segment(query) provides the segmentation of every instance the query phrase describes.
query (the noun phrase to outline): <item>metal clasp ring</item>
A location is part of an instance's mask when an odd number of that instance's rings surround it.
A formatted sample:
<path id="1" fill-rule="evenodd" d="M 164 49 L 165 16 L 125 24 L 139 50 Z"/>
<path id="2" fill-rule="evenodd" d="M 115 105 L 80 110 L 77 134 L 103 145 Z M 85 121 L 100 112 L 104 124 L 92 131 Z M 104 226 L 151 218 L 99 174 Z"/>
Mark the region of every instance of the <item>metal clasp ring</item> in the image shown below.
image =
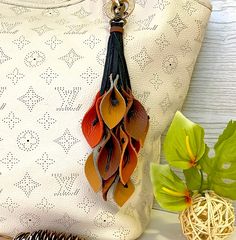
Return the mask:
<path id="1" fill-rule="evenodd" d="M 125 12 L 126 10 L 126 6 L 124 2 L 125 1 L 119 0 L 112 0 L 113 4 L 112 3 L 112 8 L 114 12 L 115 18 L 124 18 L 126 14 Z"/>
<path id="2" fill-rule="evenodd" d="M 121 0 L 112 0 L 113 3 L 118 7 L 120 7 L 121 6 L 120 1 Z"/>
<path id="3" fill-rule="evenodd" d="M 135 7 L 135 0 L 109 0 L 104 6 L 104 11 L 106 14 L 110 19 L 119 18 L 125 19 L 126 18 L 132 13 Z"/>

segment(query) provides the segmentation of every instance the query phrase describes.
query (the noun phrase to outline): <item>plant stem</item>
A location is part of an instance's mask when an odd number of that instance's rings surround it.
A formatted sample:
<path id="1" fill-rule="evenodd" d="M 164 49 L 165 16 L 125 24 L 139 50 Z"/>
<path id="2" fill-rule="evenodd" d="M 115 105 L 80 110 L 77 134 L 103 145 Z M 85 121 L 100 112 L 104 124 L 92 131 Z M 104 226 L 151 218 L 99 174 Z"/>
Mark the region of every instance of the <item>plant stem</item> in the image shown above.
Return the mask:
<path id="1" fill-rule="evenodd" d="M 200 171 L 201 177 L 201 182 L 199 190 L 200 195 L 201 194 L 203 194 L 202 191 L 203 184 L 204 178 L 202 169 L 198 170 Z"/>

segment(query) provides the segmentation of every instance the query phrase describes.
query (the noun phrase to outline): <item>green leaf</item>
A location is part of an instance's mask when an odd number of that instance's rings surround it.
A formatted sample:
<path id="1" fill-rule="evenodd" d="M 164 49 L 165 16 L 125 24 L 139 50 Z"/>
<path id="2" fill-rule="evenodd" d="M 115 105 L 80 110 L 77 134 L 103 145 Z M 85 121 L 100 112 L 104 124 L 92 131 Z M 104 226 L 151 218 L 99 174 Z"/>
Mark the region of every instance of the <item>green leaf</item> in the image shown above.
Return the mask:
<path id="1" fill-rule="evenodd" d="M 223 143 L 223 142 L 231 137 L 233 136 L 231 135 L 234 135 L 236 127 L 236 121 L 232 121 L 232 119 L 228 124 L 226 128 L 224 129 L 223 134 L 220 135 L 218 140 L 214 147 L 215 149 L 219 147 L 219 145 Z"/>
<path id="2" fill-rule="evenodd" d="M 181 211 L 187 208 L 191 204 L 191 200 L 190 193 L 185 184 L 170 168 L 168 165 L 160 165 L 152 163 L 150 173 L 154 191 L 155 198 L 162 208 L 163 208 L 170 211 Z"/>
<path id="3" fill-rule="evenodd" d="M 199 190 L 201 186 L 201 175 L 198 169 L 196 168 L 192 168 L 184 170 L 184 173 L 186 181 L 187 187 L 191 190 Z"/>
<path id="4" fill-rule="evenodd" d="M 219 138 L 217 142 L 214 147 L 215 151 L 215 156 L 212 158 L 208 157 L 208 155 L 203 157 L 200 162 L 202 168 L 208 175 L 208 180 L 209 188 L 214 191 L 219 195 L 229 198 L 236 201 L 236 121 L 230 121 L 227 126 L 223 133 Z"/>
<path id="5" fill-rule="evenodd" d="M 203 172 L 201 175 L 201 171 L 203 170 L 196 168 L 185 169 L 184 172 L 185 178 L 188 189 L 192 191 L 200 191 L 200 192 L 208 189 L 208 185 L 205 179 L 204 180 Z"/>
<path id="6" fill-rule="evenodd" d="M 204 129 L 198 125 L 192 122 L 185 117 L 178 111 L 176 113 L 172 123 L 167 133 L 164 143 L 164 150 L 165 156 L 169 164 L 177 168 L 184 169 L 188 169 L 197 165 L 198 160 L 202 157 L 205 151 L 204 134 Z"/>

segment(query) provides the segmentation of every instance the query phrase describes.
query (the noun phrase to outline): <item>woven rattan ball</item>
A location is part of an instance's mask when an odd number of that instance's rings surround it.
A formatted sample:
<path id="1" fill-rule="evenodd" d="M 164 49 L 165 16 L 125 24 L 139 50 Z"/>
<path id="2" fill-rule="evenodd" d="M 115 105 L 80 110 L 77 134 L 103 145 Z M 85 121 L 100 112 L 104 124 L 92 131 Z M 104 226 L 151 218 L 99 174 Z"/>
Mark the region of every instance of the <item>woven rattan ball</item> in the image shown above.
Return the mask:
<path id="1" fill-rule="evenodd" d="M 183 211 L 179 216 L 183 232 L 187 239 L 192 240 L 214 240 L 227 239 L 231 235 L 234 230 L 234 224 L 235 220 L 234 209 L 230 200 L 219 196 L 212 191 L 210 192 L 206 192 L 202 195 L 198 194 L 193 197 L 193 201 L 191 206 Z"/>

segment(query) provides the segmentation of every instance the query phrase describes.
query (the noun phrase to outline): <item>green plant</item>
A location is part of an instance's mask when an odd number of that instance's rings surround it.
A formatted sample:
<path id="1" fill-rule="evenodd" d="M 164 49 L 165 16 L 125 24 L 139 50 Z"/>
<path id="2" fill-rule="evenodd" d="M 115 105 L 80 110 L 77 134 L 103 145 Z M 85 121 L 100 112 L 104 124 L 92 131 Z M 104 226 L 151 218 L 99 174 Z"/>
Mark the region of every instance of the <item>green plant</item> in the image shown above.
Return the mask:
<path id="1" fill-rule="evenodd" d="M 230 121 L 218 140 L 214 147 L 215 154 L 213 157 L 209 157 L 209 149 L 204 140 L 204 129 L 199 125 L 192 122 L 179 112 L 177 112 L 169 129 L 166 137 L 164 141 L 164 152 L 168 165 L 151 164 L 151 178 L 153 185 L 155 198 L 159 203 L 161 207 L 171 211 L 181 211 L 190 206 L 192 202 L 192 196 L 199 193 L 203 194 L 207 190 L 211 190 L 220 196 L 236 200 L 236 121 Z M 181 179 L 173 172 L 172 167 L 182 170 L 186 180 Z"/>

